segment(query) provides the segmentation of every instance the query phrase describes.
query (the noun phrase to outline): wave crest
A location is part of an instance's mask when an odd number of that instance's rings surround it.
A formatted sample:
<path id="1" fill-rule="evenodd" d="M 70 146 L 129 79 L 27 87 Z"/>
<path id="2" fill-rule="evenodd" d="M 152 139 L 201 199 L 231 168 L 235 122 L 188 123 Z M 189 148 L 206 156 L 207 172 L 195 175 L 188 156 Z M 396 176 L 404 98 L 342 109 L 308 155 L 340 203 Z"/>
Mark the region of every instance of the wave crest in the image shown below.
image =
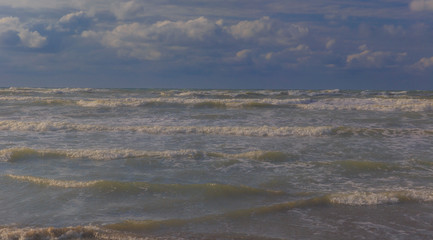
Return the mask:
<path id="1" fill-rule="evenodd" d="M 299 136 L 319 136 L 330 132 L 334 127 L 326 126 L 287 127 L 260 126 L 258 127 L 234 126 L 119 126 L 101 125 L 79 124 L 64 122 L 51 122 L 47 121 L 41 122 L 27 122 L 11 120 L 6 120 L 4 121 L 0 121 L 0 130 L 19 131 L 34 131 L 38 132 L 53 131 L 81 131 L 85 132 L 96 131 L 123 131 L 140 132 L 150 134 L 202 134 L 225 135 L 245 136 L 276 137 L 290 136 L 294 135 Z"/>
<path id="2" fill-rule="evenodd" d="M 328 99 L 323 99 L 306 104 L 297 104 L 296 106 L 303 109 L 312 110 L 344 110 L 367 111 L 377 111 L 382 112 L 401 111 L 414 112 L 433 111 L 433 101 L 430 99 L 414 99 L 406 98 L 402 99 L 384 98 L 330 98 Z"/>
<path id="3" fill-rule="evenodd" d="M 232 154 L 228 153 L 208 152 L 204 152 L 196 150 L 187 149 L 159 151 L 143 151 L 127 149 L 55 149 L 43 149 L 21 148 L 10 148 L 6 149 L 0 150 L 0 160 L 6 162 L 11 162 L 29 158 L 59 158 L 80 159 L 103 160 L 109 160 L 133 158 L 165 158 L 169 159 L 178 158 L 201 159 L 206 157 L 211 158 L 225 158 L 230 159 L 234 158 L 239 159 L 249 159 L 261 161 L 278 162 L 297 159 L 298 155 L 275 151 L 260 151 L 260 150 L 241 153 L 236 153 Z"/>
<path id="4" fill-rule="evenodd" d="M 18 228 L 4 227 L 0 227 L 0 235 L 1 239 L 9 240 L 16 239 L 61 239 L 65 240 L 82 239 L 104 239 L 100 234 L 106 235 L 106 231 L 104 231 L 98 228 L 90 226 L 84 227 L 77 227 L 55 228 Z M 119 237 L 115 239 L 120 239 Z M 107 235 L 108 237 L 110 234 Z"/>
<path id="5" fill-rule="evenodd" d="M 140 192 L 172 194 L 203 194 L 206 198 L 211 199 L 229 197 L 241 197 L 251 195 L 283 195 L 285 192 L 279 191 L 255 188 L 247 186 L 239 186 L 213 183 L 197 184 L 164 184 L 141 182 L 126 182 L 102 180 L 86 181 L 62 180 L 52 179 L 30 176 L 8 175 L 4 175 L 7 177 L 17 181 L 24 182 L 51 187 L 66 188 L 93 188 L 105 192 L 111 192 L 115 191 L 124 193 L 127 192 L 133 193 Z"/>
<path id="6" fill-rule="evenodd" d="M 353 205 L 357 206 L 366 205 L 371 205 L 388 204 L 395 203 L 412 201 L 429 202 L 433 201 L 433 191 L 427 189 L 423 190 L 413 189 L 405 189 L 403 190 L 390 191 L 376 192 L 364 192 L 360 191 L 345 193 L 332 194 L 328 196 L 330 202 L 334 204 Z"/>

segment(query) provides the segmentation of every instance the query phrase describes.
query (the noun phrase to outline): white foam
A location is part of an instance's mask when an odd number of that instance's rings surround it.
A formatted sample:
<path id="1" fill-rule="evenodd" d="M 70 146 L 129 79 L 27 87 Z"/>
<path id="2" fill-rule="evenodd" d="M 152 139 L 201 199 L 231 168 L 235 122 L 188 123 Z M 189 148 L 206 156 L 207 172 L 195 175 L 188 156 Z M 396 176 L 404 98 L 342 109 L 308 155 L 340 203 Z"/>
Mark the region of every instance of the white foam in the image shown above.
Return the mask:
<path id="1" fill-rule="evenodd" d="M 395 111 L 409 111 L 416 112 L 429 111 L 433 110 L 433 100 L 429 99 L 411 99 L 401 98 L 397 99 L 389 98 L 331 98 L 327 99 L 322 99 L 318 101 L 307 104 L 298 104 L 297 107 L 310 110 L 346 110 L 369 111 L 380 111 L 384 112 Z"/>
<path id="2" fill-rule="evenodd" d="M 4 175 L 15 180 L 29 182 L 41 185 L 52 186 L 52 187 L 71 188 L 80 188 L 89 187 L 101 182 L 103 181 L 85 181 L 59 180 L 43 178 L 36 177 L 30 176 L 7 175 L 6 175 Z"/>
<path id="3" fill-rule="evenodd" d="M 396 190 L 377 192 L 363 192 L 359 191 L 347 193 L 330 194 L 329 198 L 331 203 L 335 204 L 354 205 L 368 205 L 389 204 L 396 203 L 404 201 L 416 201 L 429 202 L 433 201 L 433 190 L 425 189 L 405 189 L 401 190 Z"/>
<path id="4" fill-rule="evenodd" d="M 417 136 L 432 135 L 433 133 L 433 129 L 408 128 L 367 128 L 351 127 L 347 127 L 343 126 L 341 127 L 337 127 L 333 129 L 333 133 L 339 135 L 337 134 L 341 134 L 343 135 L 347 133 L 357 135 L 379 135 L 388 137 L 409 136 Z"/>
<path id="5" fill-rule="evenodd" d="M 61 240 L 92 239 L 110 239 L 114 240 L 127 239 L 133 240 L 137 239 L 149 239 L 147 238 L 140 238 L 132 236 L 125 234 L 115 232 L 93 226 L 82 226 L 59 228 L 50 227 L 46 228 L 35 228 L 25 227 L 27 228 L 8 227 L 0 226 L 0 239 L 5 240 L 22 240 L 39 239 L 52 240 L 56 239 Z"/>
<path id="6" fill-rule="evenodd" d="M 38 157 L 63 157 L 73 159 L 83 159 L 81 158 L 96 160 L 108 160 L 143 157 L 154 157 L 169 158 L 184 157 L 195 158 L 204 154 L 201 151 L 184 149 L 169 151 L 171 150 L 161 151 L 142 151 L 126 149 L 42 149 L 20 148 L 10 148 L 6 149 L 0 150 L 0 160 L 5 161 L 12 161 L 19 159 L 33 156 Z"/>
<path id="7" fill-rule="evenodd" d="M 433 99 L 385 98 L 329 98 L 313 101 L 309 98 L 277 99 L 272 98 L 254 99 L 217 99 L 195 98 L 181 98 L 171 97 L 167 98 L 164 97 L 160 98 L 136 98 L 114 99 L 90 99 L 77 101 L 76 104 L 83 107 L 115 107 L 126 106 L 135 107 L 156 104 L 174 104 L 196 106 L 202 106 L 206 104 L 210 106 L 221 106 L 231 108 L 239 108 L 264 105 L 265 106 L 276 106 L 280 107 L 291 106 L 296 106 L 303 109 L 314 110 L 345 110 L 378 111 L 412 111 L 417 112 L 433 110 Z M 336 89 L 335 91 L 314 93 L 315 95 L 320 94 L 335 94 L 339 92 Z M 192 93 L 183 93 L 186 94 L 194 94 Z"/>
<path id="8" fill-rule="evenodd" d="M 206 98 L 202 99 L 196 98 L 163 98 L 135 98 L 113 99 L 96 99 L 80 100 L 76 103 L 80 106 L 87 107 L 109 107 L 130 106 L 135 107 L 153 104 L 169 104 L 190 105 L 194 106 L 206 104 L 212 104 L 216 106 L 223 106 L 227 107 L 238 108 L 246 106 L 250 106 L 256 104 L 263 104 L 273 106 L 279 106 L 299 104 L 311 101 L 308 99 L 274 99 L 270 98 L 260 99 L 210 99 Z M 192 93 L 184 93 L 187 94 L 194 94 Z"/>
<path id="9" fill-rule="evenodd" d="M 103 89 L 83 88 L 30 88 L 24 87 L 20 88 L 14 87 L 9 87 L 11 88 L 6 88 L 0 89 L 0 92 L 11 93 L 19 94 L 22 93 L 35 93 L 52 94 L 73 93 L 77 93 L 84 92 L 82 93 L 100 92 L 104 92 L 109 90 L 107 89 Z"/>
<path id="10" fill-rule="evenodd" d="M 158 105 L 175 105 L 216 107 L 237 108 L 266 106 L 287 107 L 298 107 L 302 109 L 313 110 L 347 110 L 370 111 L 410 111 L 417 112 L 433 110 L 433 99 L 411 98 L 405 97 L 407 92 L 386 92 L 385 96 L 355 98 L 355 97 L 346 98 L 333 97 L 333 95 L 340 94 L 340 90 L 307 91 L 289 90 L 286 95 L 298 97 L 285 99 L 275 98 L 274 95 L 281 95 L 281 92 L 273 92 L 259 91 L 253 92 L 252 98 L 248 98 L 248 92 L 246 92 L 246 98 L 236 98 L 237 95 L 242 95 L 242 92 L 212 91 L 196 91 L 174 92 L 175 96 L 169 94 L 170 92 L 161 92 L 161 94 L 168 94 L 170 96 L 162 97 L 156 97 L 100 98 L 92 98 L 78 99 L 71 97 L 61 97 L 51 96 L 47 97 L 33 96 L 0 96 L 0 101 L 14 101 L 35 103 L 76 105 L 89 108 L 98 107 L 134 107 Z M 75 91 L 88 92 L 95 91 L 91 89 L 43 89 L 44 93 L 74 93 Z M 254 94 L 259 94 L 261 98 L 254 98 Z M 326 97 L 319 97 L 324 94 Z"/>
<path id="11" fill-rule="evenodd" d="M 116 126 L 102 125 L 80 124 L 61 122 L 52 122 L 48 121 L 40 122 L 30 122 L 10 120 L 0 121 L 0 130 L 17 131 L 35 131 L 40 132 L 53 131 L 57 131 L 61 130 L 66 131 L 82 131 L 86 132 L 95 131 L 125 131 L 140 132 L 150 134 L 205 134 L 224 135 L 247 136 L 273 137 L 292 136 L 319 136 L 330 133 L 335 128 L 328 126 L 287 127 L 260 126 L 258 127 L 231 126 Z"/>
<path id="12" fill-rule="evenodd" d="M 118 107 L 137 107 L 149 105 L 160 105 L 167 104 L 191 106 L 203 106 L 207 104 L 209 106 L 222 106 L 230 108 L 239 108 L 253 106 L 256 104 L 260 104 L 272 106 L 291 106 L 294 104 L 310 103 L 309 99 L 302 98 L 296 99 L 275 99 L 271 98 L 257 99 L 236 99 L 226 98 L 222 99 L 204 98 L 172 97 L 148 98 L 89 98 L 77 100 L 73 98 L 47 97 L 21 96 L 0 96 L 0 101 L 22 102 L 39 103 L 43 103 L 48 104 L 52 103 L 73 105 L 77 105 L 83 107 L 109 107 L 113 108 Z M 186 92 L 185 95 L 198 94 Z"/>
<path id="13" fill-rule="evenodd" d="M 21 159 L 34 157 L 41 158 L 59 158 L 80 159 L 103 160 L 110 160 L 132 158 L 158 158 L 171 159 L 180 157 L 194 159 L 206 157 L 233 158 L 240 158 L 256 160 L 284 160 L 294 155 L 289 155 L 282 152 L 264 151 L 259 150 L 240 153 L 228 154 L 230 153 L 205 152 L 189 149 L 157 151 L 145 151 L 126 149 L 43 149 L 21 148 L 9 148 L 7 149 L 0 150 L 0 161 L 13 161 Z"/>

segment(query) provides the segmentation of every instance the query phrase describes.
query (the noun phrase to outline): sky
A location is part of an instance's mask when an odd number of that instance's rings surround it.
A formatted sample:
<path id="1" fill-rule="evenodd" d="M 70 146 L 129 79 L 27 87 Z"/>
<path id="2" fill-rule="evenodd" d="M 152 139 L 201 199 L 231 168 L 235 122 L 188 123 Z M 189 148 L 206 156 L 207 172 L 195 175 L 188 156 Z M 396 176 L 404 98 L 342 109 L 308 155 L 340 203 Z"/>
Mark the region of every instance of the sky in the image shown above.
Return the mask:
<path id="1" fill-rule="evenodd" d="M 211 88 L 262 89 L 346 89 L 433 90 L 433 0 L 145 0 L 0 0 L 0 87 L 80 87 L 117 88 Z"/>

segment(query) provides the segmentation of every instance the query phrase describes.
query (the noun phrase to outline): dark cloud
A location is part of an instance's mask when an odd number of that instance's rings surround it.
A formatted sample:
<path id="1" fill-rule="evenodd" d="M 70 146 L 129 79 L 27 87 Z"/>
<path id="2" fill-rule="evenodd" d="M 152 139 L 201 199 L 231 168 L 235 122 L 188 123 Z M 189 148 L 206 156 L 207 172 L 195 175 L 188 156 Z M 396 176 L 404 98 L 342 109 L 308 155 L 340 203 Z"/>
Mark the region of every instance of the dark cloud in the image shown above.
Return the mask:
<path id="1" fill-rule="evenodd" d="M 13 30 L 9 30 L 0 34 L 0 41 L 2 45 L 13 46 L 15 46 L 19 44 L 20 42 L 20 37 L 18 36 L 18 32 Z"/>

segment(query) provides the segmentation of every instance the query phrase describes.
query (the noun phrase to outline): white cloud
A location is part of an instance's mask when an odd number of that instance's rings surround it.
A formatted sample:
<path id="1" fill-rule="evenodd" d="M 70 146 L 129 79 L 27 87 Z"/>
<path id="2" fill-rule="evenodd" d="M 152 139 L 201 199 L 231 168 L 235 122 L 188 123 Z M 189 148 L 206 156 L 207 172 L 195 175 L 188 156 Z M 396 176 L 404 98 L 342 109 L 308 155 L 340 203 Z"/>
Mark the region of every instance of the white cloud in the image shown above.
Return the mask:
<path id="1" fill-rule="evenodd" d="M 310 52 L 310 50 L 309 46 L 308 46 L 304 44 L 299 44 L 298 46 L 290 48 L 287 50 L 294 52 Z"/>
<path id="2" fill-rule="evenodd" d="M 133 1 L 123 2 L 118 2 L 113 4 L 111 8 L 111 10 L 117 18 L 118 19 L 125 19 L 129 18 L 134 17 L 139 14 L 139 13 L 144 12 L 144 6 L 140 3 L 134 0 Z"/>
<path id="3" fill-rule="evenodd" d="M 346 62 L 349 67 L 362 68 L 381 68 L 385 67 L 392 66 L 398 62 L 401 62 L 408 53 L 402 52 L 403 53 L 398 53 L 379 51 L 372 51 L 368 49 L 366 45 L 363 45 L 358 48 L 363 52 L 347 55 Z"/>
<path id="4" fill-rule="evenodd" d="M 90 38 L 94 38 L 98 40 L 105 46 L 117 49 L 120 55 L 132 57 L 147 60 L 155 60 L 159 59 L 163 56 L 163 52 L 167 53 L 171 50 L 183 50 L 182 46 L 189 46 L 195 43 L 204 43 L 211 40 L 215 33 L 215 31 L 218 26 L 214 23 L 203 17 L 187 21 L 161 21 L 151 25 L 136 23 L 126 24 L 120 25 L 111 31 L 103 32 L 86 31 L 82 33 L 82 37 Z"/>
<path id="5" fill-rule="evenodd" d="M 285 45 L 290 44 L 292 40 L 306 35 L 309 31 L 307 27 L 299 26 L 301 25 L 282 22 L 271 19 L 266 16 L 257 20 L 251 21 L 242 21 L 238 23 L 227 28 L 227 30 L 235 39 L 256 41 L 260 43 L 269 44 L 280 44 Z"/>
<path id="6" fill-rule="evenodd" d="M 33 32 L 28 30 L 29 29 L 22 29 L 18 34 L 18 35 L 20 38 L 22 43 L 26 46 L 32 48 L 38 48 L 42 47 L 45 43 L 46 41 L 46 37 L 42 37 L 38 32 L 34 31 Z"/>
<path id="7" fill-rule="evenodd" d="M 415 0 L 411 1 L 410 5 L 409 5 L 411 10 L 414 11 L 433 11 L 433 0 Z"/>
<path id="8" fill-rule="evenodd" d="M 362 44 L 364 45 L 361 45 L 357 48 L 361 51 L 365 51 L 369 49 L 368 48 L 366 44 Z"/>
<path id="9" fill-rule="evenodd" d="M 13 31 L 17 33 L 17 35 L 19 38 L 21 43 L 25 46 L 31 48 L 39 48 L 43 46 L 46 42 L 46 37 L 41 36 L 39 32 L 30 30 L 23 25 L 17 17 L 5 17 L 0 19 L 0 35 L 4 34 L 5 33 Z"/>
<path id="10" fill-rule="evenodd" d="M 71 13 L 65 15 L 59 19 L 59 23 L 69 23 L 74 21 L 78 21 L 76 20 L 79 19 L 86 17 L 86 13 L 82 11 L 77 12 Z"/>
<path id="11" fill-rule="evenodd" d="M 249 49 L 246 49 L 239 51 L 236 53 L 236 57 L 239 59 L 244 59 L 248 57 L 251 53 L 252 51 Z"/>
<path id="12" fill-rule="evenodd" d="M 53 27 L 58 31 L 71 31 L 80 32 L 88 27 L 91 21 L 92 21 L 91 17 L 85 12 L 83 11 L 79 11 L 77 12 L 73 12 L 62 16 L 54 26 L 49 26 L 48 28 L 49 30 L 53 28 Z"/>
<path id="13" fill-rule="evenodd" d="M 331 49 L 334 45 L 336 42 L 336 40 L 334 39 L 330 39 L 326 42 L 325 47 L 326 45 L 326 49 Z"/>
<path id="14" fill-rule="evenodd" d="M 295 47 L 291 47 L 283 49 L 279 51 L 273 52 L 268 52 L 262 55 L 262 57 L 265 61 L 265 63 L 271 65 L 280 66 L 284 68 L 296 68 L 307 63 L 311 61 L 312 53 L 311 49 L 306 44 L 300 44 Z"/>
<path id="15" fill-rule="evenodd" d="M 433 68 L 433 57 L 429 57 L 431 58 L 421 58 L 419 61 L 412 65 L 412 68 L 415 69 L 421 70 L 425 70 L 429 68 Z"/>
<path id="16" fill-rule="evenodd" d="M 385 25 L 384 24 L 383 29 L 387 34 L 394 35 L 404 35 L 405 33 L 404 29 L 400 26 L 390 25 Z"/>
<path id="17" fill-rule="evenodd" d="M 103 45 L 109 48 L 115 49 L 121 56 L 131 57 L 146 60 L 157 60 L 182 52 L 189 50 L 197 52 L 199 48 L 205 52 L 216 48 L 222 44 L 230 44 L 234 47 L 242 46 L 237 49 L 245 49 L 245 41 L 250 41 L 249 49 L 255 52 L 262 52 L 269 48 L 276 48 L 292 46 L 296 43 L 296 39 L 308 33 L 308 29 L 295 24 L 286 23 L 273 20 L 268 17 L 264 17 L 254 21 L 242 21 L 232 25 L 224 25 L 224 20 L 212 21 L 204 17 L 200 17 L 186 21 L 160 21 L 153 24 L 143 24 L 137 22 L 119 25 L 110 31 L 85 31 L 80 35 L 85 38 L 92 38 L 98 41 Z M 308 46 L 302 44 L 298 44 L 292 47 L 290 51 L 310 51 Z M 250 52 L 241 50 L 235 54 L 238 59 L 245 58 Z"/>

